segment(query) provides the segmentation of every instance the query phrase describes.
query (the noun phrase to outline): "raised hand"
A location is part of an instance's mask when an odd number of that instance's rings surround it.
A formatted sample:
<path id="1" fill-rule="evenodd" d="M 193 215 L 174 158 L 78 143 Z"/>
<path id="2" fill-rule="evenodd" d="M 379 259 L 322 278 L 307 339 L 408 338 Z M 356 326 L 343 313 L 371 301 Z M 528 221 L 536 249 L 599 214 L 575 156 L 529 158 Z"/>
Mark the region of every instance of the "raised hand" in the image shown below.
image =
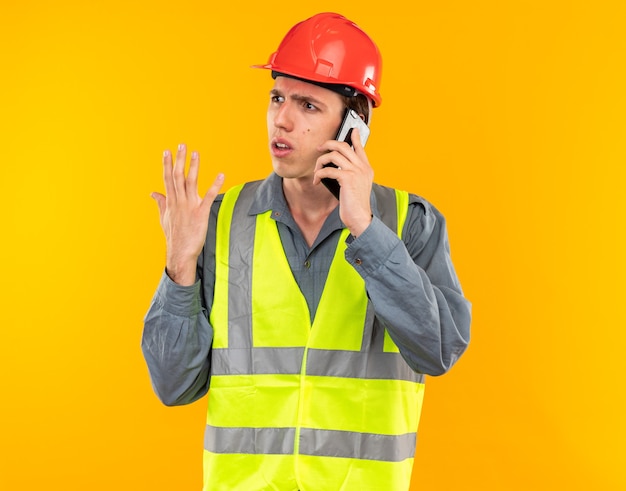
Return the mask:
<path id="1" fill-rule="evenodd" d="M 205 242 L 211 207 L 224 181 L 224 175 L 220 173 L 203 197 L 199 196 L 197 186 L 199 167 L 199 156 L 197 152 L 192 152 L 188 173 L 185 177 L 186 146 L 182 143 L 178 148 L 174 165 L 172 163 L 172 154 L 168 149 L 163 153 L 163 173 L 166 195 L 156 192 L 150 194 L 157 202 L 160 215 L 160 222 L 166 238 L 167 249 L 166 270 L 172 280 L 181 285 L 192 285 L 196 279 L 196 264 Z"/>

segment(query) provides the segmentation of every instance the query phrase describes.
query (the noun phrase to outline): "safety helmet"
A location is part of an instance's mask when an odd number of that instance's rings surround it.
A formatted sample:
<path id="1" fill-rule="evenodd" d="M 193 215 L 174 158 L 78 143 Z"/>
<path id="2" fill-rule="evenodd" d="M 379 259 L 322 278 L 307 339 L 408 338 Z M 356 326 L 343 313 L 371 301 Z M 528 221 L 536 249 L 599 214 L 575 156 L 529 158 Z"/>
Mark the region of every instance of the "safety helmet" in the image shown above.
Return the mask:
<path id="1" fill-rule="evenodd" d="M 337 90 L 338 87 L 351 88 L 367 96 L 375 106 L 380 106 L 382 99 L 379 91 L 381 82 L 382 58 L 379 49 L 370 37 L 351 21 L 336 13 L 320 13 L 293 26 L 283 39 L 276 52 L 271 55 L 267 64 L 252 67 L 272 70 L 274 76 L 283 74 L 323 86 L 350 95 L 344 90 Z"/>

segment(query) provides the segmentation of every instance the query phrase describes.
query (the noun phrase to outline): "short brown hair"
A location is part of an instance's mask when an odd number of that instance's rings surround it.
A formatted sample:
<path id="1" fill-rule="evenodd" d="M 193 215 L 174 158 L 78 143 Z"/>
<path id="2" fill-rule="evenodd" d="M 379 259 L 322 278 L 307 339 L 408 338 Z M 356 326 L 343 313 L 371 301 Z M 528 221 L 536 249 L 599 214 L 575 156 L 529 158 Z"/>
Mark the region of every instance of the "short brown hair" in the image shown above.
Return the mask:
<path id="1" fill-rule="evenodd" d="M 341 96 L 346 107 L 355 111 L 357 114 L 362 115 L 366 123 L 368 123 L 370 118 L 370 105 L 367 98 L 364 94 L 360 93 L 353 97 Z"/>

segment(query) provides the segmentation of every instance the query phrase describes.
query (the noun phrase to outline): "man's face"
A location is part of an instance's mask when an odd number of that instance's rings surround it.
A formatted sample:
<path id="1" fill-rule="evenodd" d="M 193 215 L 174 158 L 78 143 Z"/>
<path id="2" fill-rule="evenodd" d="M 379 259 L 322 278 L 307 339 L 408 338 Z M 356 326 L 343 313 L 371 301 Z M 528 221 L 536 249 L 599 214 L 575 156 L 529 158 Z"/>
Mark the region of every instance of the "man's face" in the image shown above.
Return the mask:
<path id="1" fill-rule="evenodd" d="M 322 153 L 317 149 L 322 143 L 335 137 L 341 121 L 345 107 L 339 94 L 318 86 L 279 75 L 275 81 L 274 86 L 270 93 L 270 101 L 267 114 L 267 122 L 270 150 L 274 171 L 283 178 L 303 178 L 312 179 L 314 167 L 317 159 Z"/>

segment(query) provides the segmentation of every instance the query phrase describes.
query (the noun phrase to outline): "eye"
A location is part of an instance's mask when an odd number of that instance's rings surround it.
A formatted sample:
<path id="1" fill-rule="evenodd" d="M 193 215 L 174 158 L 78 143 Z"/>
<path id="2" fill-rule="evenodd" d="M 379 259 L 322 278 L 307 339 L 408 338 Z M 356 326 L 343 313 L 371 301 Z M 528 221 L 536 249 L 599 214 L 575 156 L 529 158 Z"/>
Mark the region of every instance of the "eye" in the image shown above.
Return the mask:
<path id="1" fill-rule="evenodd" d="M 316 111 L 318 108 L 313 104 L 307 101 L 303 101 L 303 107 L 308 111 Z"/>
<path id="2" fill-rule="evenodd" d="M 280 103 L 284 102 L 284 97 L 279 95 L 271 95 L 271 97 L 270 99 L 272 103 Z"/>

